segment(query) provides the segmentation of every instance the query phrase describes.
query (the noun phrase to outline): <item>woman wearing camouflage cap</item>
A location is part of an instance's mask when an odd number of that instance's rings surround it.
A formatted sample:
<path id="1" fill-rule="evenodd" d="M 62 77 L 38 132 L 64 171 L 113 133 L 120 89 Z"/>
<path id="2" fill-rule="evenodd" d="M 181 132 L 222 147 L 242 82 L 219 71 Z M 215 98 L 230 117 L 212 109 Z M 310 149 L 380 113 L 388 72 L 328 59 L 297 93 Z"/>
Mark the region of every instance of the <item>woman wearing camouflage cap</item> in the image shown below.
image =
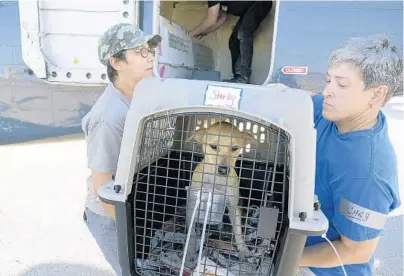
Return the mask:
<path id="1" fill-rule="evenodd" d="M 153 76 L 153 69 L 155 48 L 161 40 L 160 35 L 145 35 L 136 25 L 122 23 L 113 26 L 104 33 L 98 42 L 98 54 L 100 62 L 107 67 L 107 72 L 110 82 L 103 93 L 86 116 L 82 119 L 82 128 L 86 136 L 88 165 L 92 172 L 91 176 L 88 181 L 88 194 L 86 202 L 86 211 L 84 215 L 86 220 L 88 214 L 93 212 L 104 217 L 115 219 L 114 206 L 100 202 L 97 195 L 98 189 L 103 185 L 111 182 L 116 171 L 126 115 L 130 105 L 134 89 L 138 82 L 145 78 Z"/>

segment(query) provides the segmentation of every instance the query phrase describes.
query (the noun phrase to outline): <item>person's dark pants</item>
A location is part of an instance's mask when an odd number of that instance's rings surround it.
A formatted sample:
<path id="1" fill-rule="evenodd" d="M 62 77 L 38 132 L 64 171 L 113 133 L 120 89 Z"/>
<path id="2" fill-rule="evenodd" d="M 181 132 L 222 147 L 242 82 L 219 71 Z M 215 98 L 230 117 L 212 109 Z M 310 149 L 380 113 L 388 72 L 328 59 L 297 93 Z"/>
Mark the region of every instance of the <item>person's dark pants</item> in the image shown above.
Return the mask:
<path id="1" fill-rule="evenodd" d="M 245 14 L 241 16 L 235 26 L 229 39 L 229 49 L 231 53 L 232 63 L 232 70 L 235 78 L 240 77 L 248 82 L 251 75 L 251 71 L 253 52 L 254 33 L 258 28 L 273 6 L 271 1 L 258 1 L 251 5 L 251 6 Z"/>

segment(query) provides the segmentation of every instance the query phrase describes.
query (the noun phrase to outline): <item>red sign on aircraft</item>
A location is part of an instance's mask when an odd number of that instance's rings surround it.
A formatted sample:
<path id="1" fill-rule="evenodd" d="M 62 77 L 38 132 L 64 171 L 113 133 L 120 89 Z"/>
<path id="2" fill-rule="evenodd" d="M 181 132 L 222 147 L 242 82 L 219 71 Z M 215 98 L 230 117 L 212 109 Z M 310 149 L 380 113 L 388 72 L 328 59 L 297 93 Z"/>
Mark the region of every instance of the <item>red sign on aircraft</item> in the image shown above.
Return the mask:
<path id="1" fill-rule="evenodd" d="M 298 66 L 285 66 L 280 70 L 285 74 L 291 74 L 306 75 L 308 71 L 308 67 Z"/>

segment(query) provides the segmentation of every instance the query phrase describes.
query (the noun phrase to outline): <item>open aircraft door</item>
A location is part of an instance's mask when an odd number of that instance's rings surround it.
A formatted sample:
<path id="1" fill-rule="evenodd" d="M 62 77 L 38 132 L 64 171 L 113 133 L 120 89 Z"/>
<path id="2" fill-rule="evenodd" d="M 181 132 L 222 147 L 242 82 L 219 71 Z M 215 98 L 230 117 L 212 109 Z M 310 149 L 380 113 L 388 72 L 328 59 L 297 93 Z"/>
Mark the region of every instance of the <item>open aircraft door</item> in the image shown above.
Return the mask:
<path id="1" fill-rule="evenodd" d="M 104 31 L 116 23 L 138 23 L 138 1 L 83 1 L 19 0 L 22 57 L 25 63 L 32 71 L 35 76 L 48 82 L 67 83 L 72 84 L 76 83 L 82 84 L 102 84 L 107 82 L 106 67 L 99 62 L 97 54 L 97 41 Z"/>

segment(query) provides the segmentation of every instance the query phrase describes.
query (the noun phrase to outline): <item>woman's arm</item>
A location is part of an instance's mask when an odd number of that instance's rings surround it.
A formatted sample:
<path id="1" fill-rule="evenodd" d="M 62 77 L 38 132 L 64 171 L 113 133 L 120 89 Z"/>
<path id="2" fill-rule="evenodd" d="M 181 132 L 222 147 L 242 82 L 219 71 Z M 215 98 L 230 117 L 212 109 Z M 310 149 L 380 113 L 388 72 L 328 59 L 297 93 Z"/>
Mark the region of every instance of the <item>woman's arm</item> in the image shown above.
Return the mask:
<path id="1" fill-rule="evenodd" d="M 191 30 L 191 34 L 196 37 L 204 33 L 210 28 L 216 25 L 219 20 L 220 12 L 220 4 L 217 4 L 207 9 L 209 10 L 208 11 L 207 15 L 203 21 L 198 26 Z"/>
<path id="2" fill-rule="evenodd" d="M 218 19 L 216 23 L 200 35 L 200 36 L 204 36 L 215 31 L 221 27 L 226 21 L 227 17 L 227 14 L 225 12 L 221 11 L 220 10 L 220 14 Z"/>
<path id="3" fill-rule="evenodd" d="M 371 258 L 379 241 L 379 237 L 369 240 L 361 241 L 357 242 L 349 239 L 346 237 L 342 236 L 340 240 L 332 241 L 333 244 L 339 255 L 343 265 L 364 263 L 368 262 Z M 325 268 L 336 267 L 341 265 L 333 249 L 329 243 L 325 241 L 324 243 L 321 243 L 304 248 L 303 254 L 299 263 L 299 266 Z"/>

